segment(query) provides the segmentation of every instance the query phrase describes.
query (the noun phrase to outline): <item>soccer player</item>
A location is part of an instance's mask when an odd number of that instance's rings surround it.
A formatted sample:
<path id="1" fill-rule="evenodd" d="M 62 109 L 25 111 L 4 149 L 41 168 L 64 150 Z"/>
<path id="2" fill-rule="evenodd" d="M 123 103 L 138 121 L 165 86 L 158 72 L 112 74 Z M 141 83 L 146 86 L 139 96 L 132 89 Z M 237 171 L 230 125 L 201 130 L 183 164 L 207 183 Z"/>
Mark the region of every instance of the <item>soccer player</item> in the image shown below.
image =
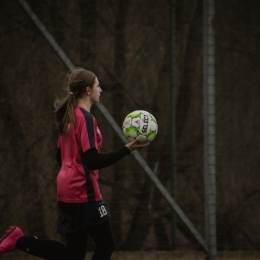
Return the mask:
<path id="1" fill-rule="evenodd" d="M 100 259 L 105 260 L 110 259 L 114 248 L 114 242 L 110 224 L 110 216 L 102 199 L 98 183 L 99 174 L 98 169 L 110 166 L 129 154 L 133 150 L 143 148 L 149 144 L 139 144 L 135 141 L 130 142 L 118 151 L 106 154 L 100 154 L 99 152 L 102 142 L 102 136 L 97 124 L 97 120 L 90 112 L 91 106 L 99 102 L 100 95 L 102 91 L 98 79 L 94 73 L 83 68 L 76 68 L 68 74 L 68 92 L 66 97 L 61 100 L 59 99 L 54 103 L 57 126 L 59 131 L 59 137 L 56 158 L 60 166 L 60 170 L 57 179 L 57 198 L 59 209 L 59 215 L 57 227 L 57 232 L 64 235 L 66 239 L 66 244 L 51 240 L 39 238 L 36 236 L 25 236 L 20 228 L 16 226 L 10 226 L 0 240 L 0 255 L 15 249 L 19 249 L 27 253 L 44 259 L 53 260 L 83 260 L 86 254 L 87 236 L 89 235 L 93 238 L 96 248 L 92 258 L 94 260 Z"/>

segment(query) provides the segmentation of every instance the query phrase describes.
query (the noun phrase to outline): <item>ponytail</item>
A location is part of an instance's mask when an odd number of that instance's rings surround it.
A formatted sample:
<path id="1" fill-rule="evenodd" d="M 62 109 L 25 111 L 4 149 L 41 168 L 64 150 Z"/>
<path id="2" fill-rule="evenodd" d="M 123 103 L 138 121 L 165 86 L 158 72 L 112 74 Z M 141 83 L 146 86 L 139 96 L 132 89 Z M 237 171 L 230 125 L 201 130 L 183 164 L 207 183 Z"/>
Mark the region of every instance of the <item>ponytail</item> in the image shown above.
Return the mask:
<path id="1" fill-rule="evenodd" d="M 54 104 L 55 110 L 55 117 L 58 130 L 60 135 L 66 135 L 67 137 L 69 124 L 75 124 L 75 120 L 74 111 L 75 102 L 73 94 L 70 94 L 65 97 L 65 98 L 61 100 L 57 99 Z"/>

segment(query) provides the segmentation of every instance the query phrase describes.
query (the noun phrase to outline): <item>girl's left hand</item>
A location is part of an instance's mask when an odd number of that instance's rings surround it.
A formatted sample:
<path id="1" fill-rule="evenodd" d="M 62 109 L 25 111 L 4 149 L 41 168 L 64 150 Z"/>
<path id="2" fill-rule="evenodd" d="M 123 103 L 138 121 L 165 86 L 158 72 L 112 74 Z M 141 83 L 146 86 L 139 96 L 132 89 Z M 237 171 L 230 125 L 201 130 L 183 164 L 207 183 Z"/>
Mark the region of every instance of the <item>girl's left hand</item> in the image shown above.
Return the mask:
<path id="1" fill-rule="evenodd" d="M 141 149 L 151 144 L 149 143 L 140 143 L 136 140 L 135 140 L 133 141 L 132 141 L 125 145 L 131 152 L 137 149 Z"/>

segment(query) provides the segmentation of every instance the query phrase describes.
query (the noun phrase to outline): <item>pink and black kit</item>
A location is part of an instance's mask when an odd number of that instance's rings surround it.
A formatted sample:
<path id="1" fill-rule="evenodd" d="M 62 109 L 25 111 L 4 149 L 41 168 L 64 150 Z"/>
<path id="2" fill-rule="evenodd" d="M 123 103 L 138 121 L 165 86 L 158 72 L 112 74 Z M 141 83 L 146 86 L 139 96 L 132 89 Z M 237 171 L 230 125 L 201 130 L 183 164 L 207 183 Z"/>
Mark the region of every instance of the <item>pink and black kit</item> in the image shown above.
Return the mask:
<path id="1" fill-rule="evenodd" d="M 61 166 L 57 179 L 57 198 L 60 210 L 57 228 L 57 233 L 66 234 L 76 232 L 77 230 L 99 224 L 111 218 L 103 202 L 98 183 L 99 175 L 98 169 L 106 167 L 114 163 L 131 152 L 126 147 L 115 153 L 106 154 L 102 155 L 98 153 L 101 147 L 102 141 L 102 136 L 97 124 L 96 118 L 82 107 L 75 107 L 75 125 L 69 125 L 67 137 L 63 135 L 59 137 L 58 146 L 57 159 Z"/>

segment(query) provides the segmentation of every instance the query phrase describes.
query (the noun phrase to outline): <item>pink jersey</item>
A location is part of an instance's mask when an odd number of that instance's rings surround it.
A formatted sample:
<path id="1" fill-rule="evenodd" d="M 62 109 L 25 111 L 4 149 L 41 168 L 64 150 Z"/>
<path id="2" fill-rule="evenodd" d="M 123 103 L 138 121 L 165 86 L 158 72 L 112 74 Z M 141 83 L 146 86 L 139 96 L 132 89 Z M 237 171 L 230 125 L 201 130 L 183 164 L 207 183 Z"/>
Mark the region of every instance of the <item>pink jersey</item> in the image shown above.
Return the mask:
<path id="1" fill-rule="evenodd" d="M 68 137 L 60 136 L 58 142 L 58 146 L 61 150 L 61 157 L 62 165 L 59 173 L 57 177 L 57 200 L 59 201 L 71 203 L 79 203 L 91 201 L 98 201 L 102 199 L 98 183 L 98 170 L 90 170 L 82 160 L 82 156 L 84 152 L 92 148 L 96 148 L 99 152 L 102 142 L 102 137 L 97 124 L 96 118 L 82 107 L 78 106 L 74 109 L 75 115 L 75 125 L 69 125 Z"/>

